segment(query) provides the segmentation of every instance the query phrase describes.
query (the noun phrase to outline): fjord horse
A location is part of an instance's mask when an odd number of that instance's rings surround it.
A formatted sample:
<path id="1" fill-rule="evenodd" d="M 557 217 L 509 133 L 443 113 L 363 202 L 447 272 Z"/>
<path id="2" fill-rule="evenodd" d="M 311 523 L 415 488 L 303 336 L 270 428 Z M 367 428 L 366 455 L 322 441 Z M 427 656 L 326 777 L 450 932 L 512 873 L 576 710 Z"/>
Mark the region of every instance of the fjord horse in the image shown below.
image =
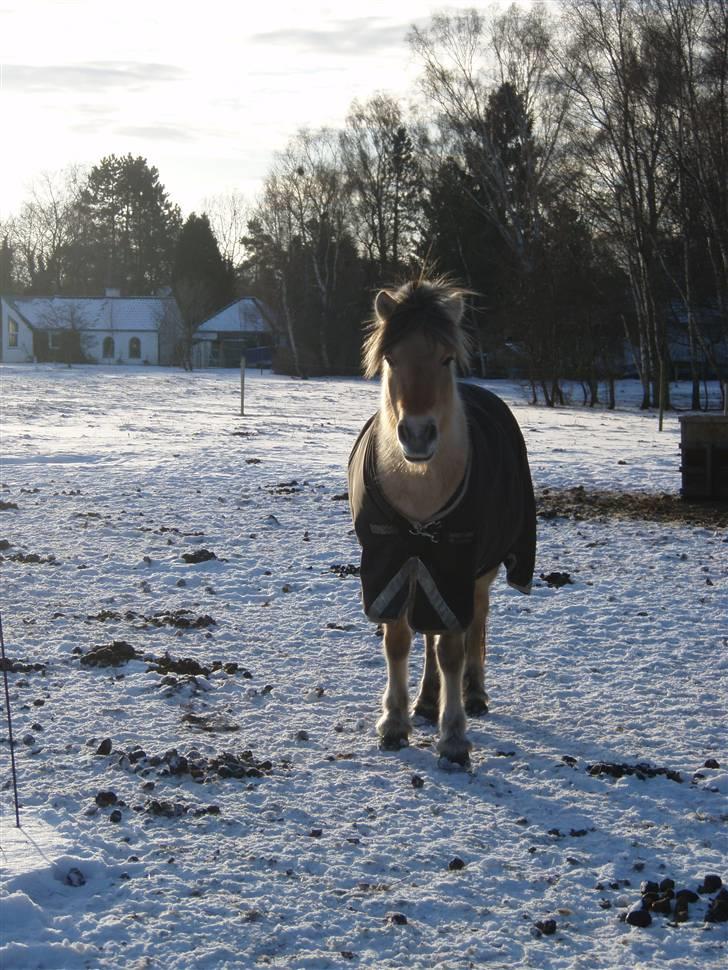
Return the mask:
<path id="1" fill-rule="evenodd" d="M 365 610 L 372 621 L 383 623 L 388 678 L 377 728 L 382 749 L 397 749 L 407 744 L 411 729 L 408 694 L 408 659 L 413 630 L 425 634 L 425 664 L 413 713 L 431 721 L 439 720 L 438 753 L 448 761 L 467 766 L 471 744 L 466 735 L 466 717 L 487 713 L 484 673 L 489 590 L 501 563 L 505 563 L 510 584 L 524 592 L 530 591 L 535 551 L 535 507 L 525 448 L 519 427 L 504 402 L 477 385 L 457 384 L 456 368 L 467 369 L 470 346 L 461 324 L 464 292 L 442 280 L 421 280 L 379 293 L 375 301 L 375 319 L 364 347 L 364 376 L 381 375 L 381 404 L 360 434 L 349 461 L 349 499 L 356 532 L 362 546 L 361 577 Z"/>

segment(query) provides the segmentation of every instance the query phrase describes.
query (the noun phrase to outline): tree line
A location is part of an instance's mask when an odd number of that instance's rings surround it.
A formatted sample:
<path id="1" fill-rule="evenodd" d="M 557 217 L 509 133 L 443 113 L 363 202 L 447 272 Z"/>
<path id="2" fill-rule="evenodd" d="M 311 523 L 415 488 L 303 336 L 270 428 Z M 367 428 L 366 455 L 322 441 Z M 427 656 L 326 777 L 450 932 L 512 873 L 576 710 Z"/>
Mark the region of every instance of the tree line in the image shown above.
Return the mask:
<path id="1" fill-rule="evenodd" d="M 700 406 L 700 382 L 707 372 L 727 381 L 728 309 L 728 0 L 562 0 L 489 14 L 473 10 L 437 15 L 408 36 L 421 73 L 411 107 L 383 92 L 353 104 L 341 129 L 299 130 L 276 157 L 256 198 L 244 206 L 236 195 L 210 200 L 207 213 L 184 221 L 145 159 L 109 156 L 86 174 L 71 169 L 60 182 L 47 178 L 0 233 L 0 286 L 19 285 L 31 292 L 99 293 L 109 284 L 140 295 L 170 284 L 179 296 L 190 336 L 203 314 L 241 292 L 261 298 L 281 336 L 280 366 L 298 375 L 355 372 L 373 291 L 427 267 L 450 273 L 474 292 L 467 321 L 477 346 L 476 368 L 487 374 L 518 373 L 529 382 L 534 399 L 561 404 L 566 380 L 582 382 L 585 403 L 596 403 L 603 386 L 614 405 L 614 380 L 624 372 L 624 344 L 632 346 L 645 406 L 668 406 L 676 332 L 684 333 L 695 408 Z"/>

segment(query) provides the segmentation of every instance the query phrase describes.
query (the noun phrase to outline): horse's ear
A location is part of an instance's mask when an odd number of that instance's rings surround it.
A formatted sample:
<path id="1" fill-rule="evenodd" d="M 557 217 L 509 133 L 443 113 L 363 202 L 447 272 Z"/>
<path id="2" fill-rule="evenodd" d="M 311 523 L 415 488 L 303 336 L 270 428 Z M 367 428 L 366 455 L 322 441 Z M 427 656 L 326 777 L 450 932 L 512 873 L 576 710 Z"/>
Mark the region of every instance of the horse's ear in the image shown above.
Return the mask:
<path id="1" fill-rule="evenodd" d="M 455 325 L 459 323 L 463 315 L 465 306 L 463 298 L 459 292 L 455 291 L 442 299 L 442 307 L 449 320 Z"/>
<path id="2" fill-rule="evenodd" d="M 391 317 L 398 305 L 397 301 L 391 293 L 386 290 L 381 290 L 377 295 L 374 302 L 375 313 L 380 320 L 387 320 Z"/>

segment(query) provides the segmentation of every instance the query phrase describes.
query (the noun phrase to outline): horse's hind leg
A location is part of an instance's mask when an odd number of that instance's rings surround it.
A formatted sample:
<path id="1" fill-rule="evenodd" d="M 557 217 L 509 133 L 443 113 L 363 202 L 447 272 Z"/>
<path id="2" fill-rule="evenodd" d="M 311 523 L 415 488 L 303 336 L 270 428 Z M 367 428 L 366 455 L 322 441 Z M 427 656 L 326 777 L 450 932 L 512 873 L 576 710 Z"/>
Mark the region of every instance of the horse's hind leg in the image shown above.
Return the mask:
<path id="1" fill-rule="evenodd" d="M 438 752 L 449 760 L 462 765 L 469 764 L 469 753 L 472 746 L 465 734 L 465 716 L 462 697 L 462 688 L 465 654 L 465 636 L 461 633 L 443 634 L 438 638 L 436 649 L 441 678 L 440 717 L 440 738 L 437 745 Z"/>
<path id="2" fill-rule="evenodd" d="M 388 680 L 382 703 L 383 713 L 377 724 L 377 730 L 380 737 L 380 747 L 387 750 L 395 750 L 407 745 L 411 727 L 408 709 L 408 658 L 412 635 L 407 621 L 404 617 L 394 622 L 384 624 L 384 650 L 387 664 Z"/>
<path id="3" fill-rule="evenodd" d="M 440 675 L 437 661 L 434 634 L 425 634 L 425 655 L 423 672 L 417 697 L 414 704 L 413 713 L 432 723 L 436 723 L 438 719 L 440 694 Z"/>
<path id="4" fill-rule="evenodd" d="M 489 608 L 489 590 L 498 570 L 493 570 L 476 580 L 474 603 L 474 614 L 473 619 L 466 633 L 466 655 L 463 685 L 465 712 L 472 717 L 484 715 L 488 710 L 487 704 L 488 698 L 484 684 L 484 674 L 486 654 L 486 627 Z"/>

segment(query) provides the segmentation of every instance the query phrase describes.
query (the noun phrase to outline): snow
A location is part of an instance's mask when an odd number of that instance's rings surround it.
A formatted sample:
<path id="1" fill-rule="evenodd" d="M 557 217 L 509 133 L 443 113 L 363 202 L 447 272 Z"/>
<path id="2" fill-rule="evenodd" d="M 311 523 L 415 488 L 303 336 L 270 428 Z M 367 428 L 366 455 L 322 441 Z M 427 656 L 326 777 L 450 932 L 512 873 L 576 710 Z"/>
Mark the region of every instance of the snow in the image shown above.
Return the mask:
<path id="1" fill-rule="evenodd" d="M 56 844 L 43 863 L 4 864 L 0 965 L 14 968 L 197 967 L 555 968 L 716 968 L 725 966 L 728 923 L 703 923 L 707 897 L 690 907 L 690 921 L 676 926 L 656 915 L 648 928 L 629 927 L 617 917 L 639 898 L 640 880 L 669 877 L 693 890 L 708 872 L 727 878 L 728 547 L 724 530 L 635 519 L 539 519 L 537 574 L 565 570 L 574 582 L 555 589 L 539 580 L 529 599 L 498 583 L 494 589 L 486 678 L 492 712 L 468 725 L 474 746 L 471 772 L 438 768 L 433 728 L 417 725 L 409 748 L 395 754 L 378 751 L 374 728 L 385 678 L 380 642 L 361 610 L 357 578 L 330 569 L 359 562 L 344 494 L 346 457 L 360 426 L 377 405 L 377 385 L 353 379 L 299 381 L 247 373 L 245 418 L 240 416 L 238 374 L 219 370 L 186 374 L 159 368 L 1 366 L 3 481 L 1 518 L 4 640 L 10 658 L 47 667 L 10 673 L 22 819 L 52 831 Z M 524 431 L 537 487 L 679 491 L 679 421 L 671 413 L 661 434 L 655 416 L 635 410 L 636 385 L 621 383 L 618 410 L 530 407 L 519 385 L 495 381 L 487 384 L 510 403 Z M 113 640 L 127 641 L 143 656 L 119 667 L 85 667 L 78 657 Z M 6 726 L 0 730 L 0 797 L 3 850 L 14 836 Z M 663 767 L 683 778 L 591 775 L 586 767 L 601 761 Z M 212 767 L 223 753 L 247 751 L 260 770 L 245 778 L 224 777 Z M 171 675 L 156 669 L 165 654 L 198 660 L 210 676 Z M 205 766 L 200 778 L 170 772 L 170 748 Z M 181 555 L 206 549 L 217 558 L 189 565 Z M 182 629 L 169 623 L 206 617 L 216 624 Z M 110 790 L 122 804 L 98 807 L 96 795 Z M 410 662 L 413 689 L 421 667 L 419 643 Z M 534 923 L 554 918 L 556 934 L 541 935 Z M 111 754 L 95 753 L 108 737 Z"/>

